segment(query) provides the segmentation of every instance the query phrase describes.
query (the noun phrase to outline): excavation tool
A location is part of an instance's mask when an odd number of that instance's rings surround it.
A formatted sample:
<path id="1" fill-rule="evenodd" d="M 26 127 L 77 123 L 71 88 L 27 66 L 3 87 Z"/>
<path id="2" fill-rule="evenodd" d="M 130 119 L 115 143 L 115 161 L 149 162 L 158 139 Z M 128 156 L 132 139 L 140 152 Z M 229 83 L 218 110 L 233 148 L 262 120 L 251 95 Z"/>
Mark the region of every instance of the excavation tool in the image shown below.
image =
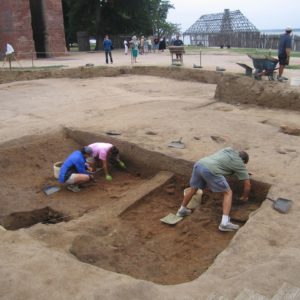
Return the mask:
<path id="1" fill-rule="evenodd" d="M 200 50 L 200 65 L 198 65 L 194 64 L 193 67 L 194 68 L 202 68 L 202 53 Z"/>
<path id="2" fill-rule="evenodd" d="M 179 217 L 172 213 L 169 213 L 168 215 L 161 219 L 159 220 L 162 222 L 169 225 L 174 225 L 181 221 L 183 218 L 184 217 Z"/>
<path id="3" fill-rule="evenodd" d="M 184 149 L 185 148 L 185 144 L 183 143 L 182 142 L 182 136 L 180 139 L 176 141 L 172 141 L 172 142 L 168 144 L 168 147 L 176 148 L 180 149 Z"/>
<path id="4" fill-rule="evenodd" d="M 194 194 L 192 198 L 190 201 L 187 206 L 187 208 L 192 209 L 192 210 L 195 209 L 201 205 L 203 191 L 200 188 L 195 195 Z M 180 217 L 172 213 L 167 214 L 164 218 L 160 219 L 160 221 L 166 224 L 170 225 L 174 225 L 181 221 L 183 218 L 184 217 Z M 184 196 L 188 192 L 190 188 L 186 188 L 184 191 Z"/>
<path id="5" fill-rule="evenodd" d="M 269 197 L 265 198 L 273 202 L 273 208 L 281 213 L 288 213 L 292 205 L 293 201 L 288 199 L 282 198 L 280 197 L 275 200 Z"/>
<path id="6" fill-rule="evenodd" d="M 61 190 L 61 188 L 57 186 L 47 186 L 43 188 L 43 192 L 48 196 Z"/>

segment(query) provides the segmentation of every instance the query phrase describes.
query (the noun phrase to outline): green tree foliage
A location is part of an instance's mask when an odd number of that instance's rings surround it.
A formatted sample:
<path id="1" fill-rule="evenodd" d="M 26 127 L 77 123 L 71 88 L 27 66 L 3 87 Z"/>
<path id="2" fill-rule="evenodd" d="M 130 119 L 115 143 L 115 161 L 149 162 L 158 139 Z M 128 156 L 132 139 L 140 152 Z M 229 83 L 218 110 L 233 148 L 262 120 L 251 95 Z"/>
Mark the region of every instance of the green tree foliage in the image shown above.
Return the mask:
<path id="1" fill-rule="evenodd" d="M 65 24 L 66 38 L 68 42 L 76 42 L 76 33 L 79 31 L 86 31 L 90 36 L 94 36 L 97 40 L 102 40 L 106 33 L 112 35 L 123 34 L 130 35 L 134 34 L 139 35 L 145 35 L 156 34 L 160 36 L 178 31 L 178 26 L 170 23 L 166 21 L 168 12 L 173 6 L 170 1 L 162 0 L 75 0 L 62 0 Z"/>

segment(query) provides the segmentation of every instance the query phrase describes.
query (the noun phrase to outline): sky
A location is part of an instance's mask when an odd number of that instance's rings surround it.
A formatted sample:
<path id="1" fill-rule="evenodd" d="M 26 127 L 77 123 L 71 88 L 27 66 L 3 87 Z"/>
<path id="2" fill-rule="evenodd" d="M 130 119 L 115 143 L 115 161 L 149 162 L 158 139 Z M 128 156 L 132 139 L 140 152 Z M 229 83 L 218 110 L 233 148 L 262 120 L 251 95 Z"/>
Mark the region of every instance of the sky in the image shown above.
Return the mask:
<path id="1" fill-rule="evenodd" d="M 223 12 L 225 9 L 236 10 L 240 10 L 243 15 L 248 18 L 249 21 L 260 30 L 269 29 L 280 29 L 284 30 L 287 26 L 294 28 L 300 28 L 300 0 L 222 0 L 168 0 L 174 5 L 175 9 L 171 9 L 170 8 L 167 21 L 174 23 L 181 24 L 181 30 L 184 31 L 190 27 L 194 23 L 204 14 L 219 13 Z"/>

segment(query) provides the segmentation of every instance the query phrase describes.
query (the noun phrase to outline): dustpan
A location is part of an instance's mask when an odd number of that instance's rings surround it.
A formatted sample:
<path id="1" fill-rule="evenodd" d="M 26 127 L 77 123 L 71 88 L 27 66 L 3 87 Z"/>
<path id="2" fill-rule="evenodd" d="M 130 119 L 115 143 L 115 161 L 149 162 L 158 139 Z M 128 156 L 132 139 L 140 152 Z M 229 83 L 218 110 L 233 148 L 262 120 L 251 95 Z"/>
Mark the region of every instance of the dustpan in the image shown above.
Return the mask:
<path id="1" fill-rule="evenodd" d="M 183 218 L 184 217 L 175 216 L 177 215 L 171 213 L 169 214 L 163 218 L 159 220 L 162 222 L 169 225 L 174 225 L 181 221 Z"/>
<path id="2" fill-rule="evenodd" d="M 267 197 L 267 199 L 272 201 L 273 203 L 273 208 L 281 213 L 288 213 L 292 205 L 292 203 L 293 201 L 288 199 L 282 198 L 280 197 L 275 200 L 271 198 Z"/>
<path id="3" fill-rule="evenodd" d="M 185 144 L 182 142 L 182 138 L 181 138 L 177 141 L 172 141 L 172 142 L 168 144 L 168 147 L 176 148 L 180 149 L 184 149 L 185 148 Z"/>
<path id="4" fill-rule="evenodd" d="M 61 188 L 57 186 L 47 186 L 43 188 L 43 192 L 48 196 L 57 192 L 61 190 Z"/>

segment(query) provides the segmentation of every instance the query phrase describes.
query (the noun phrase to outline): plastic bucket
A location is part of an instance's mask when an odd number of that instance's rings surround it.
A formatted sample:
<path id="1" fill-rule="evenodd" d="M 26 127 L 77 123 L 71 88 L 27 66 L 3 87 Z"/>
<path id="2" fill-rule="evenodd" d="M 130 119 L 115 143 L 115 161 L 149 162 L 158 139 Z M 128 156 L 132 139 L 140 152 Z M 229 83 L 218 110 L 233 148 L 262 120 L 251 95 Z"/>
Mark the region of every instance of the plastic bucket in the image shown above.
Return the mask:
<path id="1" fill-rule="evenodd" d="M 290 84 L 292 86 L 300 86 L 300 77 L 293 77 L 292 79 L 291 77 Z"/>
<path id="2" fill-rule="evenodd" d="M 58 162 L 54 163 L 53 168 L 54 174 L 54 176 L 57 180 L 59 177 L 60 169 L 63 163 L 64 162 L 59 161 L 61 162 Z"/>
<path id="3" fill-rule="evenodd" d="M 187 208 L 194 209 L 199 206 L 201 205 L 202 198 L 203 192 L 201 189 L 198 189 L 198 191 L 196 193 L 192 198 L 187 206 Z M 186 193 L 190 190 L 190 186 L 189 188 L 184 189 L 184 195 L 186 195 Z"/>

